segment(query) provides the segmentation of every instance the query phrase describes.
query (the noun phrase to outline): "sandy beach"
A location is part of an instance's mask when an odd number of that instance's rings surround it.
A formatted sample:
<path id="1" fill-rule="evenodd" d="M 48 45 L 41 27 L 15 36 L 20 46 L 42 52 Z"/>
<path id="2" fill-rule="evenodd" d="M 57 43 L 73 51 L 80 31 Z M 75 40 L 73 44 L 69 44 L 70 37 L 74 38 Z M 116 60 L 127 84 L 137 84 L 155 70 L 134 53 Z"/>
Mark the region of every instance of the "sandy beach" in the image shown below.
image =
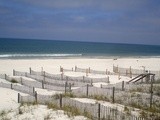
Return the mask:
<path id="1" fill-rule="evenodd" d="M 6 74 L 12 76 L 13 74 L 13 69 L 19 71 L 25 72 L 29 72 L 29 70 L 30 66 L 33 70 L 40 71 L 42 70 L 47 72 L 50 73 L 56 74 L 60 74 L 60 66 L 66 69 L 71 69 L 77 66 L 81 68 L 90 68 L 95 70 L 104 71 L 107 69 L 108 71 L 113 72 L 113 65 L 126 68 L 129 68 L 130 66 L 134 69 L 138 69 L 143 70 L 145 66 L 145 70 L 149 70 L 160 71 L 160 58 L 131 58 L 111 59 L 83 59 L 75 58 L 73 59 L 1 59 L 0 62 L 0 74 Z M 0 111 L 7 110 L 11 110 L 15 112 L 19 106 L 17 102 L 17 96 L 18 92 L 13 90 L 10 90 L 6 88 L 0 88 L 0 93 L 1 97 L 0 104 Z M 46 115 L 39 115 L 39 113 L 37 113 L 37 111 L 41 112 L 46 111 L 51 112 L 50 110 L 49 110 L 44 106 L 39 106 L 35 108 L 34 109 L 34 115 L 30 115 L 30 119 L 35 119 L 36 114 L 37 115 L 39 119 L 40 119 Z M 110 75 L 110 82 L 113 84 L 124 81 L 129 81 L 131 78 L 123 76 L 122 75 L 120 81 L 117 76 L 118 75 Z M 80 72 L 64 72 L 65 75 L 76 77 L 80 76 L 84 76 L 87 74 Z M 48 94 L 56 94 L 56 92 L 52 91 L 42 90 L 44 89 L 35 88 L 39 92 L 37 93 Z M 102 78 L 107 77 L 107 75 L 89 74 L 88 73 L 88 77 L 95 78 Z M 58 113 L 61 115 L 59 117 L 55 117 L 55 120 L 58 119 L 58 120 L 61 118 L 62 120 L 67 119 L 67 120 L 69 119 L 62 111 Z M 98 87 L 102 84 L 106 84 L 107 83 L 100 82 L 98 83 L 93 83 L 93 86 Z M 26 118 L 26 115 L 20 116 L 22 115 L 17 115 L 17 119 L 21 119 Z M 79 116 L 81 117 L 75 117 L 74 120 L 79 120 L 86 119 L 86 118 Z M 92 104 L 93 100 L 92 100 L 85 100 Z M 16 113 L 11 113 L 10 118 L 14 119 L 12 115 Z M 52 112 L 52 114 L 52 116 L 55 116 L 55 112 Z M 111 106 L 113 106 L 111 104 L 107 103 L 105 104 Z M 1 79 L 0 83 L 5 81 Z M 24 95 L 26 94 L 22 93 L 20 94 Z M 124 108 L 123 106 L 122 108 L 118 108 L 120 109 Z M 32 113 L 28 113 L 26 114 L 31 114 Z"/>
<path id="2" fill-rule="evenodd" d="M 160 71 L 160 58 L 129 58 L 115 59 L 117 60 L 111 59 L 77 59 L 73 58 L 75 59 L 1 59 L 0 62 L 0 73 L 2 74 L 6 73 L 4 74 L 12 75 L 13 73 L 13 69 L 21 71 L 29 71 L 29 67 L 30 67 L 35 70 L 40 71 L 42 70 L 42 66 L 43 68 L 43 70 L 49 72 L 50 73 L 55 73 L 55 74 L 60 72 L 60 66 L 64 68 L 71 69 L 77 66 L 81 68 L 88 68 L 90 67 L 91 69 L 105 71 L 106 69 L 110 71 L 113 71 L 113 65 L 126 68 L 129 68 L 130 66 L 135 69 L 139 69 L 143 70 L 145 66 L 146 71 L 147 70 L 153 70 Z"/>

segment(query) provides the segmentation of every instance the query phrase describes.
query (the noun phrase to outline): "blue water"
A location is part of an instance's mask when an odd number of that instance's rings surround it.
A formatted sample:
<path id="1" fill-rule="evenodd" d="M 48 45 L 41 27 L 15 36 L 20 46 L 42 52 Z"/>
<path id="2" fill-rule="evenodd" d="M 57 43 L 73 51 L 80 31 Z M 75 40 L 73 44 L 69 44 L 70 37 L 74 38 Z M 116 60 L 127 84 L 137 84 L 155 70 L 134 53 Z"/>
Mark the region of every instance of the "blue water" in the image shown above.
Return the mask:
<path id="1" fill-rule="evenodd" d="M 41 40 L 23 39 L 12 39 L 0 38 L 0 59 L 9 58 L 46 58 L 73 57 L 122 57 L 160 57 L 160 46 L 146 45 L 125 44 L 105 43 L 82 42 L 64 41 Z"/>

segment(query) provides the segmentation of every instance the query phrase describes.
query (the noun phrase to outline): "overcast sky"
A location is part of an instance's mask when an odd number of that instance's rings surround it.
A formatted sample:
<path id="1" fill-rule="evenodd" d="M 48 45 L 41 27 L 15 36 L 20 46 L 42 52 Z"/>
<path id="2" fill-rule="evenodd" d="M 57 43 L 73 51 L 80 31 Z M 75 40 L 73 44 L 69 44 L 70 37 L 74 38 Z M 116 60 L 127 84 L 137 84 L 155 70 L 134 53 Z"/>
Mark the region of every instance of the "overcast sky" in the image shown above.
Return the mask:
<path id="1" fill-rule="evenodd" d="M 148 44 L 160 44 L 160 0 L 0 0 L 0 38 L 28 38 L 41 39 L 62 40 L 85 41 L 103 42 L 118 43 L 125 43 Z"/>

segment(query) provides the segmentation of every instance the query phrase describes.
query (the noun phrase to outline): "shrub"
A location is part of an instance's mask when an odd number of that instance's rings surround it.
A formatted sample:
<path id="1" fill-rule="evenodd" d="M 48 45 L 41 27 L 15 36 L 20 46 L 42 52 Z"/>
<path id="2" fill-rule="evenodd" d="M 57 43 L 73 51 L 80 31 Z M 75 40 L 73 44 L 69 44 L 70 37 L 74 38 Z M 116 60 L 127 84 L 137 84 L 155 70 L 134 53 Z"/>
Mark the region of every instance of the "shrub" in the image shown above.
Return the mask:
<path id="1" fill-rule="evenodd" d="M 14 83 L 18 83 L 18 81 L 14 79 L 12 79 L 11 82 Z"/>
<path id="2" fill-rule="evenodd" d="M 4 110 L 3 109 L 0 113 L 1 118 L 2 117 L 6 115 L 6 111 Z"/>

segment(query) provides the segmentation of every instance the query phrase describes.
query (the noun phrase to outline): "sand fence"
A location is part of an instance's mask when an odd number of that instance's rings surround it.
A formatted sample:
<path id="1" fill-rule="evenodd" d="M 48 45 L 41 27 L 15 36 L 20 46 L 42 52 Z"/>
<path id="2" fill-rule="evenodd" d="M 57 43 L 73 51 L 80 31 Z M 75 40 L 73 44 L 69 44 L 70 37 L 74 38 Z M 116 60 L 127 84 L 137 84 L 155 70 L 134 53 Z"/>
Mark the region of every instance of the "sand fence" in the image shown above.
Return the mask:
<path id="1" fill-rule="evenodd" d="M 31 86 L 33 90 L 33 86 L 34 88 L 38 88 L 52 90 L 65 92 L 70 91 L 71 87 L 70 88 L 69 84 L 64 84 L 64 86 L 57 86 L 57 84 L 55 85 L 51 84 L 50 86 L 50 84 L 46 84 L 45 82 L 38 80 L 40 81 L 36 81 L 39 79 L 34 80 L 31 80 L 33 81 L 27 79 L 23 77 L 24 78 L 20 77 L 19 78 L 17 77 L 11 77 L 5 74 L 4 74 L 0 76 L 0 78 L 4 79 L 10 82 L 13 82 L 11 81 L 13 80 L 17 82 L 17 84 L 18 82 L 19 84 L 20 82 L 19 87 L 21 83 L 21 86 L 22 88 L 21 92 L 23 92 L 23 86 L 26 87 L 31 88 Z M 13 85 L 13 83 L 10 84 L 14 86 L 16 85 Z M 31 94 L 29 91 L 28 94 Z M 28 77 L 30 78 L 32 77 Z M 33 79 L 33 76 L 32 78 Z"/>
<path id="2" fill-rule="evenodd" d="M 30 69 L 30 73 L 22 72 L 13 70 L 13 75 L 18 76 L 19 76 L 33 77 L 33 74 L 35 78 L 34 79 L 42 80 L 46 81 L 48 77 L 48 81 L 50 79 L 53 83 L 53 80 L 59 80 L 64 81 L 71 82 L 71 84 L 75 84 L 74 83 L 76 84 L 77 81 L 79 86 L 79 83 L 87 83 L 84 85 L 88 84 L 92 84 L 94 82 L 104 82 L 108 83 L 109 81 L 109 77 L 99 78 L 92 78 L 83 76 L 73 77 L 64 75 L 63 73 L 59 74 L 54 74 L 48 73 L 44 71 L 39 72 L 37 71 L 31 70 L 31 67 Z"/>
<path id="3" fill-rule="evenodd" d="M 119 67 L 117 64 L 117 66 L 113 65 L 113 72 L 120 75 L 124 76 L 128 76 L 128 77 L 132 78 L 132 76 L 136 76 L 141 74 L 150 73 L 155 74 L 155 79 L 160 79 L 160 71 L 147 70 L 146 71 L 144 66 L 143 65 L 143 69 L 133 69 L 131 66 L 128 68 Z"/>
<path id="4" fill-rule="evenodd" d="M 60 72 L 81 72 L 86 73 L 86 75 L 87 77 L 89 73 L 92 74 L 96 74 L 107 75 L 111 75 L 114 74 L 106 69 L 105 71 L 100 71 L 89 68 L 91 67 L 87 68 L 82 68 L 75 66 L 74 70 L 72 66 L 72 69 L 67 69 L 60 66 Z"/>
<path id="5" fill-rule="evenodd" d="M 64 109 L 62 108 L 68 107 L 66 108 L 76 109 L 81 114 L 89 117 L 94 120 L 111 119 L 116 119 L 121 120 L 125 119 L 134 120 L 143 120 L 145 119 L 141 117 L 137 117 L 134 115 L 130 114 L 126 114 L 125 111 L 119 111 L 116 107 L 114 108 L 108 107 L 103 105 L 99 103 L 87 103 L 81 102 L 71 98 L 62 97 L 62 95 L 58 97 L 51 96 L 45 95 L 38 95 L 34 97 L 32 96 L 21 96 L 19 93 L 18 97 L 19 95 L 18 101 L 21 102 L 35 102 L 35 101 L 40 104 L 46 104 L 50 103 L 59 106 L 57 107 Z"/>

